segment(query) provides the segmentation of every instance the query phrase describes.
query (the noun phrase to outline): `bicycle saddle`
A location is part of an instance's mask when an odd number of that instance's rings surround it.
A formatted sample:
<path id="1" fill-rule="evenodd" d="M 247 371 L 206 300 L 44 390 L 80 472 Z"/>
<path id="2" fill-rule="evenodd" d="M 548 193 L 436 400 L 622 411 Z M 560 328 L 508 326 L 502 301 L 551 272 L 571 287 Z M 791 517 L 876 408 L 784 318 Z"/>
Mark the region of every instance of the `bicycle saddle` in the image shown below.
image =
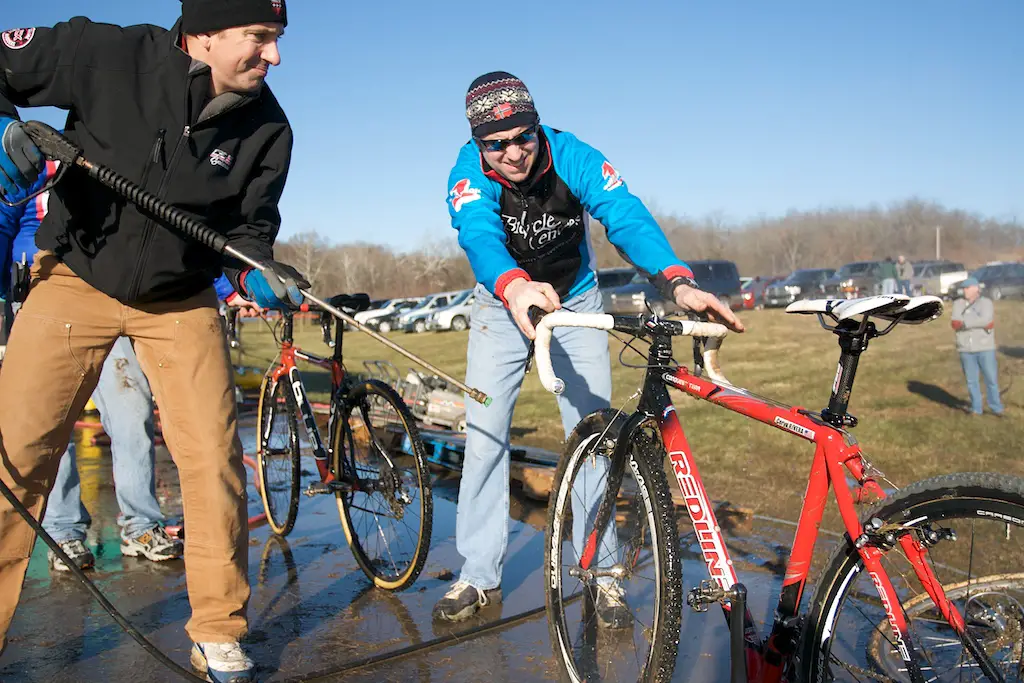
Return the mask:
<path id="1" fill-rule="evenodd" d="M 371 303 L 368 294 L 362 293 L 357 294 L 340 294 L 330 298 L 327 302 L 333 307 L 355 312 L 367 311 Z"/>
<path id="2" fill-rule="evenodd" d="M 826 314 L 838 322 L 865 315 L 902 323 L 919 324 L 935 319 L 941 315 L 944 303 L 938 297 L 932 296 L 879 295 L 867 297 L 850 299 L 821 299 L 796 301 L 785 308 L 787 313 L 810 314 Z"/>

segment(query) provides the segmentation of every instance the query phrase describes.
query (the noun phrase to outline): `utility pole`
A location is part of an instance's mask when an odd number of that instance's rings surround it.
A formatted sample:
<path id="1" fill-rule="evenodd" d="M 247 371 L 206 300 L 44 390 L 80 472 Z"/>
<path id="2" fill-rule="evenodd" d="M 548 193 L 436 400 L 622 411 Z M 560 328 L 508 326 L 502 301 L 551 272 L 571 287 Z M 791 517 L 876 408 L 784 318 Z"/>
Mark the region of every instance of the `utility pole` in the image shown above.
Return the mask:
<path id="1" fill-rule="evenodd" d="M 936 226 L 935 231 L 935 252 L 936 260 L 941 260 L 941 226 Z"/>

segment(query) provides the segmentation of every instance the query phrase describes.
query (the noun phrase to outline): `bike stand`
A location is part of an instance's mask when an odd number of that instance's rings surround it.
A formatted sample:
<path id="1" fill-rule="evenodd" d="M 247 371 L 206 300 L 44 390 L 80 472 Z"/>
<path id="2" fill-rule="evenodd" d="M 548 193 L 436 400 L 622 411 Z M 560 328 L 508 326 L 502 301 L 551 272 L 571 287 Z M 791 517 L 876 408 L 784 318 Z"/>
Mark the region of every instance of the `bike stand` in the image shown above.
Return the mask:
<path id="1" fill-rule="evenodd" d="M 748 675 L 746 663 L 746 649 L 744 635 L 747 593 L 744 583 L 735 583 L 726 594 L 731 603 L 729 624 L 730 628 L 731 683 L 748 683 Z"/>

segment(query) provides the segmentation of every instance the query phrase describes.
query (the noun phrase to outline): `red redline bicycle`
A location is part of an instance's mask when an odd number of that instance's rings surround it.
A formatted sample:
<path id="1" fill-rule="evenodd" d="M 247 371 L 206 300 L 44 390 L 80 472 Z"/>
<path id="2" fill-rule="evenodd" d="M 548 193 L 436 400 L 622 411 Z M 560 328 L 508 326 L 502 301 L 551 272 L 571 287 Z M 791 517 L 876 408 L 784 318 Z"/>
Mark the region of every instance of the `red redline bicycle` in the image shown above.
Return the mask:
<path id="1" fill-rule="evenodd" d="M 416 580 L 426 561 L 432 530 L 433 498 L 424 448 L 414 419 L 403 400 L 390 385 L 374 380 L 358 381 L 345 371 L 342 354 L 343 327 L 326 311 L 319 316 L 324 343 L 334 348 L 329 359 L 302 350 L 293 343 L 293 312 L 281 312 L 280 356 L 268 369 L 261 384 L 257 415 L 257 457 L 260 491 L 271 530 L 284 537 L 295 524 L 299 500 L 302 457 L 298 425 L 301 421 L 315 462 L 317 478 L 305 491 L 306 496 L 335 495 L 343 530 L 359 566 L 376 586 L 389 590 L 404 590 Z M 296 361 L 302 361 L 331 371 L 331 392 L 327 446 L 322 439 Z M 367 295 L 339 295 L 330 299 L 329 305 L 355 313 L 369 306 Z"/>
<path id="2" fill-rule="evenodd" d="M 686 602 L 697 612 L 719 602 L 730 628 L 733 682 L 824 681 L 1022 681 L 1024 671 L 1024 479 L 989 473 L 964 473 L 936 477 L 887 493 L 877 482 L 887 479 L 867 461 L 850 429 L 858 422 L 847 410 L 860 356 L 870 340 L 888 333 L 899 323 L 924 323 L 940 315 L 942 303 L 934 297 L 883 296 L 849 301 L 797 302 L 788 310 L 817 315 L 822 326 L 837 335 L 842 352 L 828 407 L 820 413 L 786 405 L 729 384 L 717 366 L 717 350 L 726 328 L 710 323 L 662 320 L 654 316 L 617 316 L 555 312 L 538 325 L 537 366 L 548 390 L 560 390 L 547 354 L 551 327 L 566 325 L 616 330 L 650 341 L 648 362 L 636 412 L 599 411 L 583 419 L 571 436 L 553 482 L 545 551 L 547 610 L 554 653 L 565 681 L 623 680 L 666 681 L 672 677 L 680 631 L 682 593 L 679 534 L 665 466 L 673 473 L 696 536 L 688 551 L 703 557 L 711 579 L 688 591 Z M 669 393 L 670 386 L 815 444 L 808 485 L 771 632 L 761 641 L 746 605 L 746 588 L 740 582 Z M 807 613 L 800 614 L 812 556 L 830 487 L 834 492 L 846 534 L 825 565 Z M 694 335 L 694 373 L 672 360 L 672 336 Z M 629 612 L 628 626 L 619 629 L 601 625 L 602 600 Z M 870 494 L 880 501 L 860 519 L 854 503 Z M 585 491 L 598 491 L 590 500 L 579 500 Z"/>

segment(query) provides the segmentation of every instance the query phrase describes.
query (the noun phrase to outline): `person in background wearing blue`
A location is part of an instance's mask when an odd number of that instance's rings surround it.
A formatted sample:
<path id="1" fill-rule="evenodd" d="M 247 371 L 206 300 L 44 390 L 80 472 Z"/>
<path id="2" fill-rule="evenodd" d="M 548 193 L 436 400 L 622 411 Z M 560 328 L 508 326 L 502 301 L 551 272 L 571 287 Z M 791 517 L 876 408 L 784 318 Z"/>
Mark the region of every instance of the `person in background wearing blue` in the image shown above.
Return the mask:
<path id="1" fill-rule="evenodd" d="M 459 492 L 456 530 L 457 550 L 466 559 L 458 579 L 434 607 L 433 617 L 445 621 L 463 621 L 487 604 L 501 601 L 501 575 L 507 547 L 509 506 L 509 438 L 513 411 L 524 376 L 530 340 L 536 335 L 528 313 L 533 306 L 548 312 L 561 308 L 584 313 L 602 312 L 588 225 L 591 216 L 605 227 L 609 241 L 670 299 L 685 310 L 706 312 L 739 332 L 744 328 L 730 310 L 713 295 L 699 289 L 688 266 L 676 257 L 658 224 L 604 156 L 569 133 L 541 125 L 532 97 L 521 80 L 505 72 L 492 72 L 473 81 L 466 96 L 466 111 L 473 139 L 462 147 L 449 177 L 448 210 L 478 282 L 468 345 L 466 382 L 493 397 L 489 408 L 467 400 L 466 454 Z M 557 400 L 566 436 L 586 414 L 610 406 L 611 376 L 607 332 L 584 328 L 555 329 L 551 355 L 556 375 L 573 378 Z M 630 623 L 624 591 L 616 582 L 602 583 L 596 606 L 598 624 L 618 629 Z M 598 557 L 614 557 L 614 525 L 610 525 Z M 574 537 L 580 538 L 585 513 L 574 494 Z M 600 484 L 600 475 L 589 479 Z"/>
<path id="2" fill-rule="evenodd" d="M 98 410 L 104 430 L 111 438 L 111 454 L 118 507 L 122 554 L 158 562 L 177 559 L 184 553 L 181 541 L 168 535 L 164 528 L 165 520 L 155 494 L 154 402 L 149 384 L 139 364 L 129 339 L 121 337 L 115 343 L 104 364 L 92 399 Z M 44 512 L 43 527 L 80 568 L 89 569 L 95 564 L 95 556 L 85 543 L 91 517 L 81 500 L 81 485 L 76 459 L 76 447 L 72 441 L 63 456 Z M 35 233 L 47 211 L 48 192 L 43 192 L 22 205 L 10 207 L 0 202 L 0 254 L 4 259 L 0 280 L 0 295 L 5 303 L 4 338 L 11 327 L 17 304 L 10 301 L 10 272 L 14 262 L 31 264 L 36 251 Z M 222 274 L 214 284 L 218 297 L 229 305 L 247 310 L 256 307 L 237 294 L 226 277 Z M 48 162 L 46 171 L 27 192 L 10 200 L 14 204 L 42 190 L 56 172 L 56 164 Z M 60 573 L 70 569 L 53 552 L 48 551 L 49 568 Z"/>
<path id="3" fill-rule="evenodd" d="M 157 562 L 178 559 L 183 555 L 182 541 L 170 537 L 163 528 L 165 520 L 155 494 L 155 460 L 153 402 L 152 393 L 128 339 L 123 336 L 117 340 L 103 366 L 97 387 L 92 396 L 105 431 L 111 438 L 111 453 L 116 493 L 120 514 L 118 518 L 122 555 L 145 558 Z M 95 555 L 84 543 L 91 518 L 82 501 L 75 446 L 72 441 L 62 457 L 52 491 L 47 501 L 42 525 L 74 563 L 84 570 L 93 567 Z M 6 259 L 4 273 L 9 272 L 12 261 L 31 264 L 36 252 L 35 233 L 46 213 L 48 193 L 42 193 L 20 206 L 0 205 L 0 248 Z M 46 171 L 25 195 L 10 198 L 14 204 L 40 190 L 53 176 L 55 165 L 49 161 Z M 66 573 L 70 569 L 50 550 L 48 556 L 50 569 Z M 12 321 L 5 319 L 5 325 L 9 330 Z M 3 276 L 4 284 L 9 284 L 9 277 Z M 5 286 L 4 294 L 6 299 L 9 287 Z"/>

